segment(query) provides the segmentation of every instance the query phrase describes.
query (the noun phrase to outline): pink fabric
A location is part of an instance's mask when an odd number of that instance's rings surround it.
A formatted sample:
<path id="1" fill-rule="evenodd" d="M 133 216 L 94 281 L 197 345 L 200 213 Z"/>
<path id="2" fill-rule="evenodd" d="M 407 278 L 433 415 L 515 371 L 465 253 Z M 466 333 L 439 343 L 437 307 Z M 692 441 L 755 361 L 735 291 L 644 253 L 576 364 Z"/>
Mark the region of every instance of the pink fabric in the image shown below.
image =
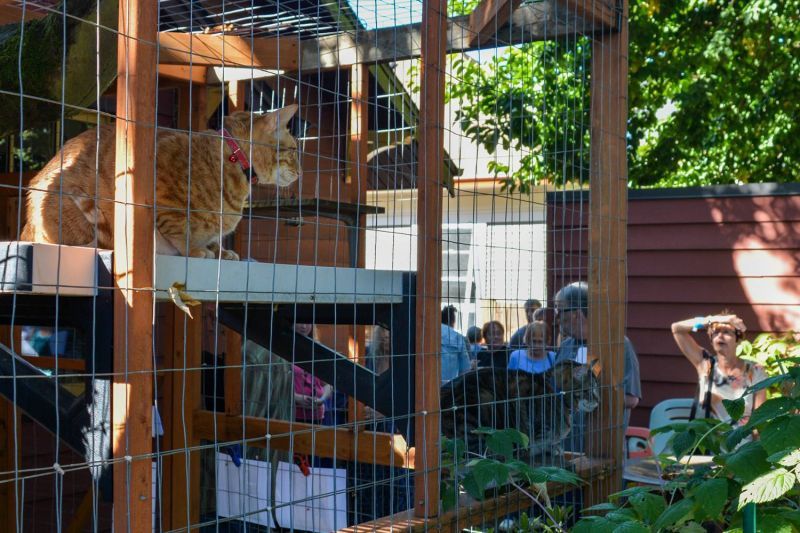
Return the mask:
<path id="1" fill-rule="evenodd" d="M 324 382 L 297 366 L 293 364 L 294 393 L 320 398 L 324 392 Z M 297 421 L 321 421 L 324 416 L 325 408 L 324 403 L 312 409 L 296 406 L 296 412 L 295 417 Z"/>

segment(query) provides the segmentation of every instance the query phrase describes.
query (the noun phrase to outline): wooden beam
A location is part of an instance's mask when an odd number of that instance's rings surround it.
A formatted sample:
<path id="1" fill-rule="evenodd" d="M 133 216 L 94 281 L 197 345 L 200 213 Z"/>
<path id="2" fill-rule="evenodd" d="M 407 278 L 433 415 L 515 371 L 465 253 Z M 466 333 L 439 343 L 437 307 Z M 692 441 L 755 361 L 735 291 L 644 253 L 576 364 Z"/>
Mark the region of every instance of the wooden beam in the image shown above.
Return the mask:
<path id="1" fill-rule="evenodd" d="M 609 494 L 620 490 L 622 469 L 624 349 L 624 337 L 626 314 L 627 190 L 626 126 L 627 118 L 627 63 L 628 41 L 626 0 L 623 7 L 623 22 L 619 32 L 605 34 L 593 40 L 592 59 L 590 220 L 589 235 L 589 346 L 591 354 L 600 360 L 602 392 L 601 407 L 593 418 L 588 445 L 592 456 L 609 458 L 617 468 L 604 481 L 593 487 L 588 497 L 589 505 L 605 501 Z"/>
<path id="2" fill-rule="evenodd" d="M 223 372 L 224 386 L 224 406 L 226 414 L 236 416 L 244 414 L 243 409 L 243 374 L 244 370 L 243 355 L 243 340 L 241 335 L 231 329 L 218 325 L 219 329 L 219 334 L 225 336 L 224 344 L 225 348 L 225 368 Z"/>
<path id="3" fill-rule="evenodd" d="M 418 228 L 417 247 L 415 378 L 415 441 L 418 452 L 419 468 L 415 476 L 415 515 L 419 517 L 435 517 L 439 511 L 439 466 L 441 358 L 441 295 L 442 223 L 441 187 L 443 178 L 444 140 L 444 99 L 446 50 L 444 37 L 447 27 L 447 0 L 423 0 L 421 69 L 420 78 L 420 108 L 418 129 L 419 153 L 417 179 L 418 198 L 416 215 Z"/>
<path id="4" fill-rule="evenodd" d="M 514 490 L 483 501 L 476 501 L 466 495 L 461 495 L 457 507 L 437 517 L 431 518 L 415 517 L 412 509 L 342 529 L 339 533 L 364 533 L 368 532 L 397 533 L 401 531 L 417 533 L 426 533 L 432 531 L 463 531 L 475 526 L 484 526 L 513 513 L 530 509 L 533 505 L 529 497 L 517 490 Z M 572 468 L 577 475 L 587 482 L 605 476 L 611 466 L 607 460 L 588 460 L 584 456 L 568 462 L 566 468 Z M 573 486 L 560 483 L 548 482 L 547 493 L 551 499 L 574 489 Z"/>
<path id="5" fill-rule="evenodd" d="M 159 77 L 162 77 L 181 81 L 190 82 L 193 84 L 202 85 L 206 84 L 208 68 L 203 66 L 173 65 L 160 64 L 158 68 Z"/>
<path id="6" fill-rule="evenodd" d="M 583 21 L 575 11 L 557 3 L 563 0 L 551 0 L 522 5 L 512 12 L 507 23 L 478 43 L 475 32 L 470 27 L 470 15 L 466 15 L 448 18 L 441 34 L 447 53 L 464 52 L 530 42 L 556 39 L 567 36 L 574 37 L 576 30 L 580 34 L 593 35 L 604 32 L 614 31 L 614 27 Z M 420 57 L 422 49 L 422 24 L 410 24 L 372 30 L 355 30 L 299 42 L 300 69 L 304 71 L 322 69 L 332 69 L 360 63 L 374 63 L 403 60 Z"/>
<path id="7" fill-rule="evenodd" d="M 582 33 L 590 29 L 594 33 L 598 28 L 616 29 L 618 22 L 619 12 L 616 8 L 617 0 L 555 0 L 556 6 L 561 11 L 561 15 L 567 17 L 576 17 L 584 24 L 576 26 L 578 32 Z"/>
<path id="8" fill-rule="evenodd" d="M 195 65 L 200 66 L 234 66 L 267 69 L 297 70 L 297 53 L 298 39 L 291 37 L 278 37 L 245 39 L 234 35 L 211 35 L 174 32 L 162 32 L 158 34 L 159 50 L 159 64 Z"/>
<path id="9" fill-rule="evenodd" d="M 470 46 L 478 46 L 490 37 L 507 23 L 513 12 L 519 7 L 521 0 L 482 0 L 469 16 L 469 28 L 473 35 L 470 41 Z"/>
<path id="10" fill-rule="evenodd" d="M 246 83 L 243 81 L 229 81 L 227 88 L 227 93 L 230 103 L 230 112 L 241 111 L 245 111 L 246 89 Z"/>
<path id="11" fill-rule="evenodd" d="M 114 237 L 114 270 L 116 289 L 114 297 L 114 370 L 112 396 L 114 530 L 120 532 L 151 530 L 152 510 L 152 467 L 153 345 L 153 295 L 152 291 L 154 218 L 153 213 L 156 70 L 156 47 L 158 7 L 156 3 L 139 0 L 119 0 L 115 188 Z"/>
<path id="12" fill-rule="evenodd" d="M 193 425 L 196 438 L 229 442 L 247 440 L 247 446 L 252 446 L 339 459 L 414 469 L 414 448 L 408 449 L 405 440 L 399 435 L 367 431 L 353 431 L 353 428 L 337 428 L 290 421 L 244 416 L 233 416 L 201 410 L 194 413 Z"/>

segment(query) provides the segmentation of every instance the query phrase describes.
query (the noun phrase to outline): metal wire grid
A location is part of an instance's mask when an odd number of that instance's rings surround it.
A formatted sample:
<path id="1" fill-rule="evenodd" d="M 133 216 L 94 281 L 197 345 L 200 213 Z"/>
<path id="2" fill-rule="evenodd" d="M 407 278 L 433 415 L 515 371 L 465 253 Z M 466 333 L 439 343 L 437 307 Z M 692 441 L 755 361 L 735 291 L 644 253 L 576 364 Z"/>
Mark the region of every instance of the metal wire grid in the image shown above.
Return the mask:
<path id="1" fill-rule="evenodd" d="M 161 30 L 216 32 L 226 23 L 233 26 L 223 28 L 224 32 L 255 37 L 278 32 L 282 34 L 295 34 L 302 38 L 328 35 L 343 31 L 332 17 L 314 17 L 312 10 L 319 12 L 319 6 L 307 6 L 301 3 L 290 3 L 291 9 L 285 10 L 286 4 L 247 4 L 240 2 L 228 2 L 224 4 L 224 13 L 211 14 L 208 3 L 193 2 L 183 3 L 166 1 L 161 3 Z M 445 256 L 447 270 L 458 272 L 465 270 L 461 263 L 463 256 L 460 251 L 473 245 L 467 232 L 457 229 L 479 220 L 478 205 L 482 196 L 491 200 L 490 213 L 482 219 L 492 225 L 516 225 L 535 218 L 531 213 L 545 206 L 542 200 L 534 200 L 521 195 L 513 195 L 500 188 L 499 184 L 493 183 L 490 188 L 480 187 L 475 183 L 456 184 L 456 200 L 446 203 L 445 222 L 454 228 L 443 237 L 443 247 L 446 251 L 455 249 L 455 254 Z M 302 224 L 296 234 L 282 234 L 275 222 L 290 223 L 297 221 L 292 217 L 282 217 L 278 208 L 274 216 L 252 216 L 248 222 L 247 247 L 253 257 L 268 255 L 270 247 L 274 255 L 277 250 L 294 245 L 297 251 L 297 262 L 301 261 L 299 244 Z M 313 80 L 293 79 L 286 75 L 278 77 L 278 87 L 287 82 L 294 82 L 297 88 L 296 99 L 304 87 L 316 89 L 320 102 L 326 92 L 338 108 L 334 113 L 340 123 L 345 123 L 343 105 L 349 104 L 348 88 L 336 80 L 334 89 L 323 87 Z M 484 245 L 486 253 L 493 256 L 502 255 L 513 258 L 523 255 L 531 257 L 544 255 L 546 250 L 535 245 L 505 243 L 499 246 L 488 243 Z M 348 158 L 340 153 L 334 154 L 315 154 L 316 168 L 320 172 L 326 170 L 340 176 L 341 164 Z M 176 450 L 157 449 L 152 456 L 160 461 L 173 454 L 211 450 L 217 453 L 226 444 L 231 443 L 208 443 Z M 388 202 L 399 206 L 405 192 L 413 196 L 413 182 L 396 179 L 393 186 L 387 186 Z M 395 223 L 409 219 L 401 208 L 392 210 L 393 221 L 384 217 L 379 223 L 387 224 L 371 231 L 394 236 L 402 224 Z M 48 468 L 15 468 L 14 475 L 17 480 L 33 480 L 40 476 L 54 476 Z M 339 233 L 343 225 L 315 220 L 312 230 L 318 240 L 320 232 L 333 228 L 335 246 L 343 240 Z M 374 117 L 396 113 L 395 107 L 377 99 L 369 104 Z M 208 365 L 197 367 L 187 366 L 172 370 L 160 368 L 156 372 L 159 377 L 176 372 L 185 375 L 207 371 Z M 390 175 L 414 175 L 413 163 L 401 160 L 390 165 Z M 213 525 L 218 528 L 229 521 L 246 518 L 250 511 L 227 519 L 215 517 L 194 525 Z M 378 474 L 374 466 L 366 466 L 373 469 L 373 480 L 360 483 L 363 489 L 386 485 L 386 479 L 374 479 Z M 584 110 L 575 109 L 568 120 L 580 127 L 586 127 Z M 377 508 L 355 511 L 357 522 L 376 517 Z M 318 180 L 314 193 L 341 194 L 336 185 L 331 184 L 327 192 Z M 59 464 L 64 475 L 81 470 L 85 465 Z M 473 159 L 459 155 L 460 167 L 478 165 L 479 155 Z M 519 298 L 501 298 L 493 305 L 510 307 L 518 302 Z M 555 168 L 568 154 L 555 148 L 552 162 Z M 409 475 L 389 472 L 390 486 L 397 480 L 402 484 Z M 391 22 L 392 18 L 376 9 L 373 16 L 379 23 Z M 61 508 L 63 496 L 60 486 L 56 481 L 55 495 L 57 508 Z M 214 359 L 212 375 L 228 367 Z M 221 397 L 215 380 L 209 395 L 212 399 Z M 92 502 L 93 513 L 99 516 L 100 502 L 95 496 Z M 549 273 L 559 279 L 572 277 L 565 271 Z M 56 371 L 59 379 L 82 375 Z M 328 137 L 320 136 L 318 140 L 338 140 L 339 135 L 332 133 Z M 267 238 L 263 244 L 258 244 L 258 235 L 266 233 Z M 463 137 L 463 131 L 450 130 L 454 137 Z M 473 203 L 471 209 L 463 209 L 462 201 Z M 379 256 L 384 250 L 377 249 L 377 238 L 373 256 Z M 582 171 L 588 173 L 588 161 L 582 161 Z M 268 227 L 259 228 L 259 222 L 272 221 Z M 547 294 L 530 294 L 545 301 Z M 101 528 L 99 519 L 92 524 L 95 530 Z M 496 42 L 502 42 L 500 38 L 502 33 L 498 31 L 495 36 Z M 296 12 L 295 18 L 286 15 L 286 11 Z M 334 345 L 342 340 L 334 333 Z M 514 202 L 498 202 L 513 197 Z M 571 226 L 579 227 L 579 217 Z M 459 83 L 465 80 L 452 79 L 451 83 Z M 318 265 L 321 257 L 315 257 L 313 261 Z M 237 443 L 246 444 L 249 439 L 242 439 Z M 59 529 L 64 526 L 59 521 L 56 525 Z M 27 524 L 18 520 L 18 527 Z M 53 10 L 52 5 L 40 5 Z M 92 377 L 103 377 L 98 372 Z M 312 209 L 308 216 L 315 216 Z M 247 363 L 240 368 L 247 370 Z M 485 52 L 478 52 L 478 61 L 481 55 Z M 442 303 L 450 303 L 446 297 Z M 370 18 L 358 13 L 361 18 Z M 497 52 L 488 52 L 496 57 Z M 274 100 L 269 107 L 275 107 Z M 483 273 L 489 276 L 497 273 Z M 379 88 L 376 80 L 374 88 Z M 541 114 L 548 113 L 543 108 Z M 215 490 L 207 486 L 205 490 Z M 432 357 L 437 354 L 426 354 Z"/>

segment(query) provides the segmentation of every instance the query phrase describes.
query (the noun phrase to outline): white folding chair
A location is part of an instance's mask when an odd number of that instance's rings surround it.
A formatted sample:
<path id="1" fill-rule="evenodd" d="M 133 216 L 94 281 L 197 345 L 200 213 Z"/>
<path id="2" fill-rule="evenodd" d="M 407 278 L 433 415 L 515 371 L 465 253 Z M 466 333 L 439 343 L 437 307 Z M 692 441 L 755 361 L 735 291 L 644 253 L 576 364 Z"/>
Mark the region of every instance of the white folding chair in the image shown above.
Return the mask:
<path id="1" fill-rule="evenodd" d="M 665 400 L 654 406 L 651 412 L 649 427 L 651 431 L 675 422 L 688 421 L 690 417 L 692 405 L 694 401 L 692 398 L 676 398 Z M 674 432 L 670 431 L 651 436 L 651 447 L 654 455 L 658 455 L 665 452 L 669 452 L 668 443 Z"/>

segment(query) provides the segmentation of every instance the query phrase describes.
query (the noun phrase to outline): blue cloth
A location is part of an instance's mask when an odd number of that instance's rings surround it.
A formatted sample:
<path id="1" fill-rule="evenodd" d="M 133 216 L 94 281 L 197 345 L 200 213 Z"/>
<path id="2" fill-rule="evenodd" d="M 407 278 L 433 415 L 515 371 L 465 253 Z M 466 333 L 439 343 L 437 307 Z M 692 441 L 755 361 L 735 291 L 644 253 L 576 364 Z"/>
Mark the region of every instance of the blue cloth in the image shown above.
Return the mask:
<path id="1" fill-rule="evenodd" d="M 508 366 L 508 370 L 521 370 L 533 374 L 537 374 L 545 372 L 553 366 L 556 354 L 553 352 L 548 352 L 546 358 L 539 360 L 534 360 L 528 357 L 527 350 L 516 350 L 511 353 Z"/>
<path id="2" fill-rule="evenodd" d="M 468 354 L 471 360 L 476 360 L 481 352 L 486 350 L 486 348 L 478 343 L 472 344 L 468 344 Z"/>
<path id="3" fill-rule="evenodd" d="M 442 323 L 441 328 L 441 383 L 445 384 L 470 369 L 470 362 L 467 350 L 466 339 L 454 329 Z"/>

